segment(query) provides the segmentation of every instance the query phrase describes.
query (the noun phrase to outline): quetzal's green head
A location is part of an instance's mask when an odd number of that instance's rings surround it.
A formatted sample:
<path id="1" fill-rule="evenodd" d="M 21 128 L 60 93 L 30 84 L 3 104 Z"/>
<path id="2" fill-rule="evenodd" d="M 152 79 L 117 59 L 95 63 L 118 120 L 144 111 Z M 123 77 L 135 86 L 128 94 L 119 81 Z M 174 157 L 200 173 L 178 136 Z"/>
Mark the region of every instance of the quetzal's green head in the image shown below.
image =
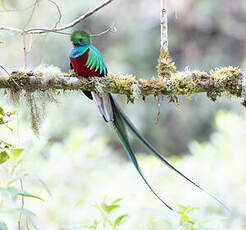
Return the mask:
<path id="1" fill-rule="evenodd" d="M 73 45 L 77 46 L 81 46 L 91 44 L 91 39 L 89 34 L 83 31 L 74 31 L 71 37 L 71 41 Z"/>

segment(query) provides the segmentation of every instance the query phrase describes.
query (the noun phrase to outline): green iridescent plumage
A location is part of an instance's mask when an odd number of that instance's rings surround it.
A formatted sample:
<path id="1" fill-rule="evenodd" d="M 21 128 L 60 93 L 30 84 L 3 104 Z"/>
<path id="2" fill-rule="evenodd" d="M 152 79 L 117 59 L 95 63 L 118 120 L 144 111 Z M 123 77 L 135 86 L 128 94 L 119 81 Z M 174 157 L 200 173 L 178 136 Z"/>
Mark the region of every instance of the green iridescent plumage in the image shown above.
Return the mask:
<path id="1" fill-rule="evenodd" d="M 100 74 L 104 71 L 105 76 L 107 74 L 107 70 L 102 57 L 99 51 L 92 45 L 91 45 L 89 46 L 90 50 L 88 54 L 88 59 L 86 63 L 87 67 L 91 70 L 95 68 L 95 71 L 98 71 L 99 69 Z"/>
<path id="2" fill-rule="evenodd" d="M 81 44 L 81 42 L 86 43 L 84 44 L 89 44 L 93 43 L 91 41 L 90 35 L 87 33 L 83 31 L 74 31 L 71 37 L 71 40 L 75 46 Z"/>
<path id="3" fill-rule="evenodd" d="M 72 44 L 73 42 L 74 47 L 71 53 L 70 54 L 71 57 L 75 58 L 82 55 L 89 49 L 88 58 L 86 64 L 87 67 L 91 70 L 95 69 L 96 73 L 98 71 L 105 76 L 107 75 L 107 70 L 100 52 L 94 45 L 93 47 L 91 40 L 90 35 L 85 32 L 81 31 L 74 31 L 71 37 Z"/>

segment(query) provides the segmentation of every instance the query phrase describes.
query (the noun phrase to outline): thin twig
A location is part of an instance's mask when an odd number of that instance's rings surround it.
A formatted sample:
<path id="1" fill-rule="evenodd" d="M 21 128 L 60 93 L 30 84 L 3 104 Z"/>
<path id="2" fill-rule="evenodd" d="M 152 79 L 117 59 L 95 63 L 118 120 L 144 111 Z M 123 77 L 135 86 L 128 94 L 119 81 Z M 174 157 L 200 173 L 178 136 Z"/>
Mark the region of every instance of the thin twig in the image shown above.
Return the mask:
<path id="1" fill-rule="evenodd" d="M 2 143 L 9 147 L 12 147 L 12 145 L 6 142 L 1 139 L 0 140 L 0 144 L 2 144 Z"/>
<path id="2" fill-rule="evenodd" d="M 157 116 L 156 114 L 155 124 L 158 124 L 160 116 L 160 112 L 161 102 L 161 96 L 159 95 L 156 96 L 157 104 Z"/>
<path id="3" fill-rule="evenodd" d="M 96 37 L 101 36 L 109 32 L 116 32 L 117 30 L 117 28 L 116 28 L 114 23 L 110 26 L 104 31 L 97 34 L 93 34 L 89 35 L 92 37 Z"/>
<path id="4" fill-rule="evenodd" d="M 30 53 L 32 46 L 33 40 L 33 36 L 34 35 L 30 34 L 29 47 L 28 45 L 27 53 Z"/>
<path id="5" fill-rule="evenodd" d="M 107 5 L 113 1 L 114 0 L 108 0 L 103 3 L 99 5 L 93 9 L 89 11 L 83 15 L 76 19 L 70 23 L 62 27 L 55 28 L 54 31 L 61 31 L 72 27 L 84 20 L 88 17 L 90 16 L 99 10 Z"/>
<path id="6" fill-rule="evenodd" d="M 74 26 L 84 20 L 88 17 L 92 15 L 99 10 L 107 5 L 113 1 L 114 0 L 108 0 L 103 3 L 99 5 L 93 9 L 89 11 L 83 15 L 79 17 L 70 23 L 64 26 L 51 29 L 47 29 L 43 28 L 39 29 L 30 29 L 25 32 L 35 34 L 40 34 L 50 32 L 57 32 L 65 30 Z"/>
<path id="7" fill-rule="evenodd" d="M 0 64 L 0 68 L 3 69 L 6 74 L 7 72 L 7 74 L 10 78 L 10 75 L 8 71 L 1 65 Z"/>
<path id="8" fill-rule="evenodd" d="M 26 70 L 27 66 L 27 55 L 26 40 L 26 33 L 23 29 L 22 35 L 23 43 L 24 58 L 24 67 Z"/>
<path id="9" fill-rule="evenodd" d="M 59 23 L 61 22 L 62 14 L 60 9 L 58 5 L 55 1 L 51 0 L 47 0 L 50 2 L 55 5 L 55 6 L 57 9 L 59 15 L 58 19 L 55 24 L 54 28 L 56 28 Z"/>
<path id="10" fill-rule="evenodd" d="M 73 27 L 77 24 L 84 20 L 98 11 L 113 1 L 114 0 L 108 0 L 97 6 L 93 9 L 84 14 L 73 21 L 72 22 L 60 27 L 53 28 L 49 29 L 45 28 L 33 28 L 26 30 L 11 27 L 1 26 L 0 25 L 0 30 L 4 30 L 17 33 L 23 34 L 23 32 L 26 34 L 40 34 L 52 32 L 55 33 L 68 34 L 60 31 L 62 31 Z"/>
<path id="11" fill-rule="evenodd" d="M 28 222 L 28 218 L 26 216 L 26 224 L 27 230 L 30 230 Z"/>
<path id="12" fill-rule="evenodd" d="M 95 37 L 103 35 L 109 32 L 117 32 L 117 29 L 114 22 L 111 26 L 110 26 L 105 30 L 97 34 L 92 34 L 89 36 L 94 37 Z M 66 35 L 67 35 L 71 36 L 72 34 L 72 33 L 57 31 L 52 31 L 55 33 Z M 33 29 L 33 31 L 38 31 L 41 29 Z M 47 30 L 47 32 L 52 32 L 49 30 Z M 28 33 L 31 35 L 32 35 L 32 33 Z"/>
<path id="13" fill-rule="evenodd" d="M 23 30 L 21 29 L 19 29 L 11 27 L 4 26 L 0 26 L 0 30 L 11 31 L 9 32 L 20 33 L 21 34 Z"/>
<path id="14" fill-rule="evenodd" d="M 51 32 L 59 34 L 67 35 L 71 35 L 71 33 L 59 31 L 52 31 L 49 29 L 43 29 L 44 33 L 50 33 Z M 35 31 L 40 31 L 40 29 L 35 29 L 35 28 L 31 30 L 34 32 L 27 32 L 27 34 L 32 34 L 32 35 L 36 34 Z"/>
<path id="15" fill-rule="evenodd" d="M 8 9 L 0 10 L 0 13 L 17 12 L 25 11 L 33 7 L 35 3 L 34 3 L 29 6 L 24 8 L 16 9 Z"/>
<path id="16" fill-rule="evenodd" d="M 0 30 L 2 30 L 9 31 L 9 32 L 22 34 L 23 33 L 23 29 L 19 29 L 11 27 L 4 26 L 0 26 Z M 64 32 L 60 31 L 52 31 L 49 29 L 43 29 L 43 33 L 44 33 L 48 32 L 47 33 L 51 32 L 61 34 L 67 35 L 71 35 L 71 33 Z M 42 29 L 35 29 L 35 28 L 31 30 L 34 32 L 27 32 L 26 30 L 26 34 L 30 34 L 31 35 L 36 34 L 35 31 L 39 31 Z"/>
<path id="17" fill-rule="evenodd" d="M 161 0 L 161 46 L 164 50 L 165 51 L 167 52 L 168 50 L 168 24 L 167 7 L 167 1 L 169 0 Z"/>
<path id="18" fill-rule="evenodd" d="M 32 19 L 38 3 L 38 0 L 35 0 L 35 2 L 33 6 L 32 11 L 25 25 L 24 26 L 25 29 L 29 23 L 30 23 Z"/>
<path id="19" fill-rule="evenodd" d="M 21 230 L 21 224 L 22 214 L 20 211 L 19 215 L 18 224 L 18 230 Z M 23 210 L 24 206 L 24 196 L 22 196 L 21 199 L 21 207 Z M 20 180 L 20 184 L 22 193 L 24 191 L 23 184 L 23 182 L 21 178 Z"/>
<path id="20" fill-rule="evenodd" d="M 17 126 L 16 131 L 17 146 L 20 146 L 20 131 L 19 126 L 20 122 L 19 117 L 19 113 L 17 110 L 16 117 L 16 122 Z"/>

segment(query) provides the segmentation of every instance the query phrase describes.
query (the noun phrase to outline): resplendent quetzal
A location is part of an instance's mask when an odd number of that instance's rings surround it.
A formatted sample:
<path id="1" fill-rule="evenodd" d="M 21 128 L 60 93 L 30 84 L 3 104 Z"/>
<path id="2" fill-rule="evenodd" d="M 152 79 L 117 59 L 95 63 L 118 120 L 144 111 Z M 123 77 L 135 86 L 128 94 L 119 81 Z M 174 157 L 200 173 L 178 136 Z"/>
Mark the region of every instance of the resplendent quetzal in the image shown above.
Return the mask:
<path id="1" fill-rule="evenodd" d="M 125 151 L 137 170 L 140 175 L 146 184 L 158 199 L 170 209 L 173 210 L 173 208 L 163 201 L 157 194 L 150 185 L 144 176 L 142 172 L 136 159 L 135 153 L 133 150 L 129 141 L 126 128 L 129 128 L 142 142 L 149 150 L 165 164 L 188 181 L 201 190 L 205 192 L 219 203 L 226 209 L 229 210 L 221 201 L 211 194 L 207 192 L 202 188 L 187 177 L 175 168 L 148 142 L 137 130 L 133 124 L 128 118 L 121 110 L 113 98 L 111 94 L 107 93 L 97 93 L 85 91 L 86 96 L 95 101 L 98 107 L 101 114 L 106 122 L 111 122 L 120 139 Z M 74 31 L 71 37 L 71 41 L 73 45 L 73 48 L 70 54 L 70 60 L 71 68 L 73 68 L 77 75 L 82 76 L 87 78 L 92 77 L 107 77 L 107 69 L 105 65 L 101 54 L 97 48 L 92 44 L 90 36 L 88 33 L 81 31 Z"/>

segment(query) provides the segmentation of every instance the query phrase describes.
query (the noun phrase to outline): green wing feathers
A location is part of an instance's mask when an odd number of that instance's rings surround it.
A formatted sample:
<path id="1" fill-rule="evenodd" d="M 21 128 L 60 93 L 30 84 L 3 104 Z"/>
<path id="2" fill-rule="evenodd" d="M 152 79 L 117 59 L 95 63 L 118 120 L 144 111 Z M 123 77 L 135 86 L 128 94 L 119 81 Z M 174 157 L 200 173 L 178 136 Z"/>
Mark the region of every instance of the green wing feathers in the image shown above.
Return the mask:
<path id="1" fill-rule="evenodd" d="M 90 45 L 89 48 L 90 49 L 88 54 L 88 58 L 86 64 L 87 67 L 91 69 L 89 70 L 95 69 L 96 73 L 98 71 L 105 76 L 107 75 L 107 70 L 105 65 L 101 54 L 99 50 L 97 50 L 97 48 L 92 45 Z"/>

